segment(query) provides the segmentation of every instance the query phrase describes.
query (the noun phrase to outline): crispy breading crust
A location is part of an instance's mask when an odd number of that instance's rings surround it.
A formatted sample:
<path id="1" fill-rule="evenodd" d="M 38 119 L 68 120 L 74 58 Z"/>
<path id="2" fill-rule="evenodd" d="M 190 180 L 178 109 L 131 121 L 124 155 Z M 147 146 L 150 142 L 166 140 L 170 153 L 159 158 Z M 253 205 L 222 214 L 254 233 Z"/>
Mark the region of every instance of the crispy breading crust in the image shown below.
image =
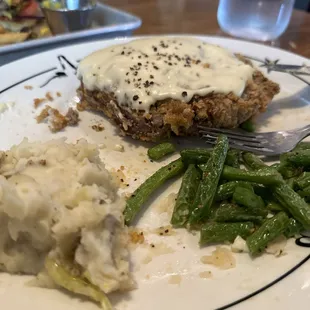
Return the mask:
<path id="1" fill-rule="evenodd" d="M 138 139 L 146 141 L 155 141 L 169 137 L 172 133 L 182 136 L 190 136 L 198 134 L 198 125 L 204 125 L 209 127 L 226 128 L 235 128 L 245 121 L 259 113 L 265 111 L 267 106 L 273 98 L 279 91 L 279 85 L 269 80 L 259 71 L 255 71 L 253 75 L 253 80 L 248 82 L 241 98 L 232 93 L 227 94 L 211 93 L 205 96 L 195 96 L 187 103 L 179 100 L 169 99 L 156 102 L 151 108 L 149 112 L 132 110 L 123 105 L 119 105 L 113 93 L 108 93 L 97 90 L 90 91 L 85 88 L 82 81 L 79 91 L 81 98 L 80 110 L 87 109 L 102 112 L 119 126 L 123 134 Z"/>

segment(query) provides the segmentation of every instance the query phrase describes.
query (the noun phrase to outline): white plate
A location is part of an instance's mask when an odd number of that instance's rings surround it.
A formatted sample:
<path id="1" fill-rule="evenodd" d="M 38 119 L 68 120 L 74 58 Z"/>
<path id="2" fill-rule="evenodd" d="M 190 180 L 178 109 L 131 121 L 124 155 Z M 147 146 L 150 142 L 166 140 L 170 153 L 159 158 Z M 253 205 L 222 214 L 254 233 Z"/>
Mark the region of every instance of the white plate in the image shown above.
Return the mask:
<path id="1" fill-rule="evenodd" d="M 146 263 L 152 250 L 150 245 L 139 247 L 133 251 L 134 272 L 139 288 L 131 293 L 112 298 L 117 309 L 135 310 L 176 309 L 180 310 L 197 309 L 268 309 L 309 309 L 310 299 L 310 255 L 309 248 L 296 245 L 291 239 L 286 248 L 286 255 L 276 258 L 270 255 L 264 255 L 253 260 L 246 254 L 236 254 L 236 267 L 228 270 L 220 270 L 200 262 L 200 257 L 213 252 L 214 246 L 199 250 L 197 237 L 180 230 L 173 236 L 160 237 L 151 232 L 152 228 L 167 224 L 169 220 L 168 213 L 161 213 L 167 205 L 167 196 L 171 193 L 177 193 L 179 182 L 170 183 L 167 189 L 156 195 L 144 216 L 139 222 L 139 226 L 149 231 L 146 235 L 147 244 L 155 243 L 156 249 L 161 248 L 162 255 L 153 256 L 152 260 Z M 75 75 L 75 69 L 80 59 L 95 50 L 111 45 L 127 41 L 132 39 L 118 39 L 83 44 L 57 49 L 23 59 L 0 68 L 0 103 L 14 102 L 16 104 L 0 115 L 0 149 L 6 149 L 19 142 L 26 136 L 31 140 L 45 140 L 66 136 L 70 142 L 83 137 L 91 142 L 104 143 L 108 147 L 102 151 L 102 155 L 109 169 L 116 169 L 123 165 L 126 182 L 131 185 L 123 191 L 131 191 L 163 163 L 150 163 L 146 155 L 146 144 L 138 143 L 119 137 L 116 130 L 107 120 L 89 112 L 80 113 L 82 120 L 78 127 L 69 129 L 52 135 L 45 124 L 38 125 L 33 117 L 43 108 L 33 109 L 33 98 L 42 98 L 48 90 L 56 99 L 51 104 L 61 110 L 66 110 L 68 106 L 75 106 L 77 99 L 75 91 L 79 84 Z M 265 114 L 259 117 L 258 121 L 261 130 L 287 129 L 309 124 L 310 77 L 306 75 L 299 75 L 302 80 L 288 72 L 277 72 L 273 70 L 281 68 L 269 63 L 270 74 L 263 68 L 269 78 L 281 84 L 281 94 L 276 97 Z M 70 296 L 62 292 L 24 286 L 29 277 L 0 274 L 0 309 L 11 310 L 85 309 L 84 310 L 98 309 L 96 304 Z M 281 50 L 247 42 L 211 37 L 200 37 L 208 42 L 215 43 L 258 60 L 255 64 L 260 65 L 266 63 L 265 58 L 274 61 L 279 60 L 278 64 L 299 65 L 306 63 L 307 59 Z M 106 130 L 97 133 L 90 127 L 98 123 L 103 124 Z M 212 277 L 204 279 L 198 275 L 204 271 L 212 271 Z M 115 144 L 123 144 L 126 152 L 118 152 L 113 149 Z M 25 84 L 33 86 L 32 90 L 24 89 Z M 56 92 L 61 92 L 62 97 L 56 97 Z M 171 279 L 179 283 L 171 285 Z M 170 275 L 179 275 L 172 279 Z"/>

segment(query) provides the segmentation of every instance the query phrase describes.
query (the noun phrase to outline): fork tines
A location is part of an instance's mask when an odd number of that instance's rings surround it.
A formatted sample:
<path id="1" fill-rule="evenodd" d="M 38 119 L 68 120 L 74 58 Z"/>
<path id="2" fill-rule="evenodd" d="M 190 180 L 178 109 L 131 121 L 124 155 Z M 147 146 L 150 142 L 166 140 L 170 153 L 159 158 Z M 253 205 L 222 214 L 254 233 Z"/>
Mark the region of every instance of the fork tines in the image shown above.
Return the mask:
<path id="1" fill-rule="evenodd" d="M 258 153 L 265 153 L 269 151 L 266 147 L 267 142 L 262 135 L 259 134 L 249 133 L 242 130 L 234 129 L 236 130 L 222 129 L 214 128 L 210 128 L 202 126 L 199 126 L 201 135 L 207 143 L 211 144 L 215 144 L 216 140 L 219 135 L 223 134 L 227 136 L 229 140 L 230 147 L 247 151 Z"/>

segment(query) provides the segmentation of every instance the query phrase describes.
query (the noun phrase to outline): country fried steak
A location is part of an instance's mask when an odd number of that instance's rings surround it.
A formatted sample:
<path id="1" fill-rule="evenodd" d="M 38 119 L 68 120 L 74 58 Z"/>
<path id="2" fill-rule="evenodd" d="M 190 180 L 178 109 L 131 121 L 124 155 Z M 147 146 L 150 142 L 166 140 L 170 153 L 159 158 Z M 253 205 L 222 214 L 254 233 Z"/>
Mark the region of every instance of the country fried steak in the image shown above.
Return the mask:
<path id="1" fill-rule="evenodd" d="M 236 84 L 226 87 L 234 79 L 242 80 L 243 71 L 236 78 L 232 69 L 227 79 L 225 75 L 225 68 L 213 69 L 211 79 L 207 72 L 206 79 L 208 86 L 201 92 L 200 81 L 187 84 L 183 80 L 181 85 L 184 89 L 179 88 L 177 73 L 175 81 L 167 73 L 167 81 L 162 81 L 163 88 L 167 87 L 164 83 L 170 83 L 170 87 L 164 88 L 164 96 L 158 95 L 158 90 L 154 90 L 154 95 L 150 94 L 151 82 L 158 83 L 156 79 L 151 79 L 152 75 L 158 71 L 154 66 L 160 68 L 164 66 L 166 59 L 169 67 L 169 59 L 175 64 L 173 54 L 166 53 L 168 57 L 158 56 L 163 58 L 164 62 L 160 61 L 156 62 L 151 69 L 145 67 L 137 71 L 129 69 L 129 74 L 123 73 L 126 78 L 133 72 L 132 78 L 127 81 L 125 93 L 120 96 L 118 87 L 98 87 L 98 82 L 95 88 L 85 73 L 80 72 L 81 85 L 79 91 L 81 98 L 80 109 L 87 109 L 102 112 L 116 123 L 123 134 L 138 139 L 148 141 L 154 141 L 166 138 L 173 134 L 180 136 L 192 136 L 198 134 L 198 125 L 204 125 L 209 127 L 226 128 L 234 128 L 261 112 L 264 112 L 267 106 L 279 91 L 279 86 L 265 77 L 261 72 L 251 67 L 249 61 L 239 55 L 226 61 L 229 65 L 232 60 L 236 65 L 236 72 L 241 65 L 248 76 L 244 80 L 244 85 Z M 193 74 L 202 75 L 213 66 L 212 57 L 206 56 L 199 58 L 188 55 L 190 62 L 186 58 L 188 54 L 179 57 L 186 60 L 181 62 L 182 66 L 176 65 L 181 80 L 183 79 L 181 70 L 185 70 L 182 63 L 193 65 L 194 62 L 194 72 L 188 70 L 189 74 L 188 78 L 190 82 Z M 164 53 L 158 53 L 159 47 L 169 45 L 165 41 L 159 42 L 158 48 L 152 40 L 152 49 L 155 54 L 164 55 Z M 124 51 L 130 55 L 135 51 L 128 46 L 119 52 L 121 57 Z M 186 46 L 186 42 L 175 39 L 175 46 L 181 47 L 180 43 Z M 138 54 L 137 60 L 139 69 L 140 59 L 144 57 Z M 240 95 L 235 93 L 239 86 L 242 90 Z M 208 87 L 213 87 L 213 83 L 215 90 L 207 91 Z M 197 68 L 198 60 L 204 65 Z M 145 63 L 147 64 L 149 57 L 145 57 Z M 132 82 L 131 91 L 127 90 Z M 208 66 L 202 61 L 209 61 Z M 145 51 L 145 55 L 148 55 L 149 51 Z M 146 74 L 148 79 L 144 81 Z M 145 100 L 149 104 L 144 104 Z M 218 77 L 219 81 L 215 81 Z"/>

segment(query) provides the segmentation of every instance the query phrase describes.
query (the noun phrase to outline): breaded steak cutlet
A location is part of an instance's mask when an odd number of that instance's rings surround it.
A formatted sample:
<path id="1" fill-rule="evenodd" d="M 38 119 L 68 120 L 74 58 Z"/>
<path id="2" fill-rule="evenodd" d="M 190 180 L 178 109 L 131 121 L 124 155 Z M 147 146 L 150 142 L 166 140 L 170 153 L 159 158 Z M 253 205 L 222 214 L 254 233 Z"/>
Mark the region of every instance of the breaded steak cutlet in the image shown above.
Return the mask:
<path id="1" fill-rule="evenodd" d="M 81 62 L 79 69 L 81 103 L 80 108 L 102 112 L 116 123 L 124 134 L 140 140 L 154 141 L 166 138 L 173 134 L 183 136 L 198 135 L 198 125 L 222 128 L 234 128 L 259 113 L 264 111 L 273 98 L 279 91 L 279 86 L 265 77 L 261 72 L 252 67 L 250 62 L 239 55 L 234 55 L 219 47 L 195 39 L 185 38 L 152 38 L 133 41 L 129 43 L 108 48 L 90 55 Z"/>

